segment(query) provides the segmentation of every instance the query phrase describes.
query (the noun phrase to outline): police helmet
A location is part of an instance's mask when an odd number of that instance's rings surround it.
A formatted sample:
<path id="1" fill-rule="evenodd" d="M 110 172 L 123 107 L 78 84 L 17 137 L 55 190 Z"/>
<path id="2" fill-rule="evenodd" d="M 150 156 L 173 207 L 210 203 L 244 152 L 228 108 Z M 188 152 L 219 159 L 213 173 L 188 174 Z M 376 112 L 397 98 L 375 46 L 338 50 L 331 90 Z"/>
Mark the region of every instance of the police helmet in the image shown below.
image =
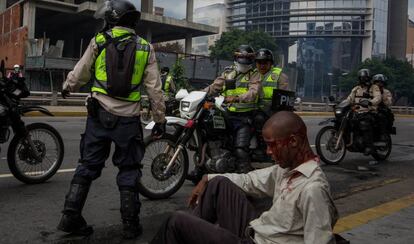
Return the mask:
<path id="1" fill-rule="evenodd" d="M 234 54 L 234 59 L 237 63 L 249 65 L 254 63 L 255 53 L 253 48 L 249 45 L 240 45 L 236 50 Z"/>
<path id="2" fill-rule="evenodd" d="M 256 54 L 255 60 L 259 60 L 272 61 L 270 62 L 274 63 L 274 58 L 273 54 L 271 50 L 264 48 L 260 48 L 256 53 Z"/>
<path id="3" fill-rule="evenodd" d="M 103 4 L 96 12 L 94 16 L 97 19 L 102 19 L 108 24 L 113 26 L 116 25 L 131 27 L 135 26 L 137 22 L 141 16 L 141 12 L 136 9 L 135 5 L 128 0 L 106 0 Z"/>
<path id="4" fill-rule="evenodd" d="M 357 74 L 359 82 L 368 85 L 371 81 L 370 73 L 369 69 L 360 69 Z"/>
<path id="5" fill-rule="evenodd" d="M 377 74 L 373 76 L 372 81 L 375 83 L 383 83 L 381 84 L 386 85 L 387 77 L 382 74 Z"/>

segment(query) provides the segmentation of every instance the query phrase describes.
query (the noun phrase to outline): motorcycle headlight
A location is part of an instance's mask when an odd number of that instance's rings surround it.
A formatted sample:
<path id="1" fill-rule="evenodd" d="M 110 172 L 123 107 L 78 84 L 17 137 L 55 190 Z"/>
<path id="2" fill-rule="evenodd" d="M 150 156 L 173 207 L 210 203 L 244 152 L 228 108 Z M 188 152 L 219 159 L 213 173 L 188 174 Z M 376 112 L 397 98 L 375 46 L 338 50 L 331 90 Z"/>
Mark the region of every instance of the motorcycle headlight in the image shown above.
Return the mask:
<path id="1" fill-rule="evenodd" d="M 190 106 L 190 102 L 185 101 L 181 101 L 181 111 L 185 112 L 189 112 Z"/>
<path id="2" fill-rule="evenodd" d="M 335 114 L 337 115 L 341 115 L 342 113 L 342 111 L 338 109 L 339 110 L 335 110 Z"/>

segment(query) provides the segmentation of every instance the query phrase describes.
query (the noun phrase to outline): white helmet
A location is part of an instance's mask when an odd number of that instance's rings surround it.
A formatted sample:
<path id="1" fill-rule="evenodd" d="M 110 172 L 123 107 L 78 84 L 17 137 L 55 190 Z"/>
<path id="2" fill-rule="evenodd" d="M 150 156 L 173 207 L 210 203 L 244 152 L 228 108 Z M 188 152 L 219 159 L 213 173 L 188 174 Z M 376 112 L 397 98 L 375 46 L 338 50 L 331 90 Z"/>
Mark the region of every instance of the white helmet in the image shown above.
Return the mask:
<path id="1" fill-rule="evenodd" d="M 14 65 L 14 69 L 19 68 L 20 68 L 20 65 L 16 64 Z"/>

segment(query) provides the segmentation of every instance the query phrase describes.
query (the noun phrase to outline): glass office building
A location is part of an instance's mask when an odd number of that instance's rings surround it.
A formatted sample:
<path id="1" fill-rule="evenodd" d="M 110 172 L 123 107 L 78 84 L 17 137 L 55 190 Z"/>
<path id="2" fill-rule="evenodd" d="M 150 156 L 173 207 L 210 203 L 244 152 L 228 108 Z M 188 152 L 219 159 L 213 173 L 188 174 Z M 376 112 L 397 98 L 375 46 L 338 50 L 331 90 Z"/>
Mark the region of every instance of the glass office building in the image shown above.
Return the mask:
<path id="1" fill-rule="evenodd" d="M 230 13 L 228 20 L 229 26 L 250 31 L 258 30 L 266 32 L 275 38 L 283 58 L 285 66 L 296 67 L 297 73 L 293 79 L 297 80 L 296 88 L 298 95 L 318 100 L 322 97 L 330 95 L 341 75 L 345 75 L 357 66 L 364 59 L 374 57 L 385 57 L 387 53 L 387 37 L 389 0 L 243 0 L 228 0 L 227 2 Z"/>

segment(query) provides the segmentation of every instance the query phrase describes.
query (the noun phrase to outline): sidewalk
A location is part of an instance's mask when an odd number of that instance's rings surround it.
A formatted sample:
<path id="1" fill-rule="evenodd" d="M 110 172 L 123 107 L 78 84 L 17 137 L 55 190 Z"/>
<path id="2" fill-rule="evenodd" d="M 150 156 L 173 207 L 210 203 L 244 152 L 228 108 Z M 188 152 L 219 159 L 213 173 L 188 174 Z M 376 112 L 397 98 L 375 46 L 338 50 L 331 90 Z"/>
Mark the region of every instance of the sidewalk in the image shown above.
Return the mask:
<path id="1" fill-rule="evenodd" d="M 54 116 L 73 117 L 82 117 L 87 115 L 86 107 L 82 106 L 41 106 L 49 110 Z M 296 112 L 298 115 L 303 116 L 322 116 L 333 117 L 333 112 Z M 27 113 L 26 116 L 34 117 L 35 116 L 45 116 L 41 113 L 37 112 L 30 112 L 32 113 Z M 395 114 L 396 117 L 407 118 L 414 118 L 414 115 L 400 114 Z"/>

